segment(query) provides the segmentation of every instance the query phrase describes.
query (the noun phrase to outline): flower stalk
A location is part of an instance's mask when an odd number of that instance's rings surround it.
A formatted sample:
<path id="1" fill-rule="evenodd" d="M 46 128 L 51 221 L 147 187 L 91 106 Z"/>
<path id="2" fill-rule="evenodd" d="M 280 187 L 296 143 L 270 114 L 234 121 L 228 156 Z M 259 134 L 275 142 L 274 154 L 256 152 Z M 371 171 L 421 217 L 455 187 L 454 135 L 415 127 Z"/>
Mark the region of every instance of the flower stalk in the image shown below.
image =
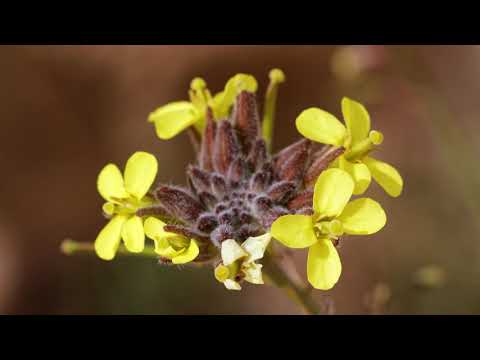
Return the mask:
<path id="1" fill-rule="evenodd" d="M 287 297 L 299 307 L 305 315 L 320 315 L 322 310 L 312 297 L 312 289 L 302 278 L 298 273 L 290 253 L 282 250 L 282 253 L 274 254 L 271 253 L 266 255 L 263 260 L 264 267 L 263 272 L 267 282 L 284 291 Z"/>
<path id="2" fill-rule="evenodd" d="M 75 241 L 71 239 L 65 239 L 61 244 L 61 250 L 64 254 L 69 256 L 74 255 L 78 255 L 82 254 L 93 255 L 95 254 L 95 248 L 93 243 L 79 242 Z M 158 258 L 158 254 L 154 250 L 154 246 L 146 246 L 142 252 L 138 253 L 131 252 L 122 244 L 120 244 L 117 250 L 117 255 L 130 256 L 142 257 L 151 258 Z"/>

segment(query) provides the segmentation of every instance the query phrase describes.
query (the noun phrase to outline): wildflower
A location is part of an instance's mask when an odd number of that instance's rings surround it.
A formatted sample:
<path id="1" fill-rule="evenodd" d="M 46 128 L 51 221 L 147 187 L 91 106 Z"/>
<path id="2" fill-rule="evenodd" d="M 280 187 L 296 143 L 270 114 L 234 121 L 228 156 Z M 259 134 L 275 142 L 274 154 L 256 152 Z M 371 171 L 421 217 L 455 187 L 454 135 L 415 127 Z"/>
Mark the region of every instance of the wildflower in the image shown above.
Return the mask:
<path id="1" fill-rule="evenodd" d="M 184 264 L 194 260 L 199 255 L 199 248 L 197 242 L 193 239 L 173 233 L 169 233 L 164 230 L 165 223 L 157 218 L 150 217 L 145 220 L 144 227 L 145 232 L 148 237 L 154 240 L 155 244 L 155 252 L 162 257 L 170 260 L 174 264 Z"/>
<path id="2" fill-rule="evenodd" d="M 367 155 L 375 144 L 380 143 L 381 134 L 370 130 L 360 108 L 352 102 L 344 105 L 344 112 L 362 120 L 353 127 L 347 119 L 348 130 L 332 116 L 318 109 L 302 114 L 297 121 L 313 140 L 335 145 L 325 151 L 316 151 L 310 139 L 301 139 L 272 155 L 270 147 L 278 84 L 284 81 L 284 73 L 275 68 L 270 75 L 271 81 L 267 94 L 263 117 L 258 113 L 255 92 L 258 84 L 251 75 L 239 74 L 230 79 L 222 92 L 212 97 L 203 80 L 198 77 L 191 82 L 190 101 L 170 103 L 151 114 L 150 118 L 160 138 L 171 138 L 188 127 L 194 126 L 201 136 L 194 163 L 186 168 L 187 186 L 161 184 L 150 190 L 159 166 L 153 155 L 142 152 L 134 153 L 127 162 L 123 178 L 118 167 L 112 164 L 106 165 L 98 177 L 98 190 L 106 201 L 103 210 L 111 219 L 98 236 L 94 246 L 99 258 L 113 260 L 122 238 L 129 252 L 145 252 L 145 234 L 154 241 L 156 247 L 149 249 L 149 255 L 156 252 L 162 263 L 212 265 L 215 277 L 229 289 L 240 290 L 242 281 L 263 285 L 262 266 L 256 261 L 269 256 L 267 251 L 272 235 L 287 246 L 295 248 L 310 247 L 307 270 L 309 281 L 318 289 L 329 289 L 336 283 L 341 271 L 341 264 L 333 242 L 344 234 L 373 234 L 385 225 L 385 214 L 379 204 L 370 199 L 358 199 L 346 204 L 354 191 L 355 184 L 350 175 L 342 169 L 327 169 L 334 164 L 343 168 L 353 167 L 355 176 L 359 165 L 368 167 L 375 178 L 375 169 Z M 379 183 L 389 182 L 380 177 Z"/>
<path id="3" fill-rule="evenodd" d="M 307 273 L 309 282 L 317 289 L 327 290 L 333 287 L 339 279 L 341 272 L 341 264 L 339 256 L 333 242 L 345 233 L 352 235 L 367 235 L 375 233 L 384 227 L 386 220 L 385 212 L 379 204 L 370 198 L 361 198 L 348 202 L 354 190 L 354 182 L 348 173 L 340 169 L 333 168 L 325 171 L 320 175 L 315 185 L 313 200 L 313 215 L 286 215 L 279 218 L 272 224 L 271 231 L 272 236 L 286 246 L 292 248 L 309 248 L 307 263 Z"/>
<path id="4" fill-rule="evenodd" d="M 205 81 L 201 78 L 196 78 L 192 80 L 189 93 L 190 101 L 181 101 L 173 102 L 159 108 L 150 114 L 148 121 L 154 123 L 158 137 L 165 140 L 172 138 L 187 128 L 193 125 L 201 135 L 206 123 L 206 117 L 207 107 L 211 108 L 215 118 L 221 118 L 226 117 L 238 94 L 244 90 L 255 92 L 257 88 L 257 82 L 253 76 L 245 74 L 237 74 L 227 82 L 223 91 L 212 97 Z"/>
<path id="5" fill-rule="evenodd" d="M 269 152 L 261 132 L 261 126 L 253 93 L 242 91 L 236 99 L 235 109 L 228 118 L 214 122 L 212 118 L 208 118 L 198 155 L 198 162 L 187 167 L 188 187 L 167 185 L 162 184 L 152 191 L 155 198 L 154 204 L 137 211 L 143 216 L 163 217 L 169 220 L 164 227 L 165 231 L 187 237 L 201 243 L 209 243 L 217 249 L 217 253 L 207 251 L 207 247 L 201 247 L 199 257 L 214 261 L 225 240 L 234 239 L 240 244 L 249 238 L 258 236 L 269 232 L 270 226 L 279 216 L 307 212 L 311 209 L 312 196 L 305 187 L 304 178 L 318 158 L 310 150 L 310 141 L 303 139 L 282 150 L 273 156 Z"/>
<path id="6" fill-rule="evenodd" d="M 155 240 L 158 254 L 165 257 L 163 250 L 169 246 L 177 251 L 187 248 L 187 240 L 195 241 L 200 252 L 190 262 L 214 265 L 223 260 L 221 254 L 225 242 L 234 249 L 233 240 L 241 249 L 247 240 L 269 233 L 271 224 L 280 216 L 290 214 L 303 214 L 311 211 L 313 194 L 306 187 L 306 178 L 316 178 L 343 150 L 324 155 L 311 151 L 311 142 L 303 138 L 275 154 L 271 154 L 263 134 L 254 93 L 250 91 L 242 91 L 236 96 L 233 108 L 226 116 L 215 121 L 212 116 L 207 116 L 196 158 L 197 162 L 188 166 L 186 171 L 188 186 L 181 186 L 161 184 L 151 192 L 154 196 L 153 204 L 137 211 L 138 215 L 160 219 L 166 226 L 157 225 L 157 236 L 148 229 L 151 220 L 146 219 L 145 228 L 147 235 Z M 242 259 L 236 272 L 227 266 L 216 270 L 217 277 L 223 273 L 224 280 L 236 281 L 235 276 L 260 281 L 257 275 L 260 267 Z M 183 243 L 172 246 L 171 239 L 161 240 L 163 232 L 182 236 Z M 228 286 L 237 287 L 233 282 L 227 281 Z M 167 256 L 173 263 L 175 257 Z M 229 275 L 225 278 L 226 268 Z"/>
<path id="7" fill-rule="evenodd" d="M 95 250 L 98 256 L 105 260 L 113 259 L 122 238 L 128 251 L 135 253 L 143 252 L 145 240 L 142 218 L 136 215 L 137 210 L 152 203 L 152 199 L 146 195 L 156 176 L 158 167 L 156 158 L 151 154 L 144 152 L 136 152 L 127 161 L 123 177 L 118 167 L 113 164 L 109 164 L 104 167 L 98 176 L 97 185 L 98 192 L 107 201 L 102 208 L 111 219 L 98 235 L 95 242 Z"/>
<path id="8" fill-rule="evenodd" d="M 222 263 L 215 268 L 215 275 L 216 279 L 224 284 L 227 289 L 232 290 L 241 290 L 240 282 L 243 280 L 253 284 L 264 284 L 261 271 L 262 265 L 255 262 L 263 257 L 271 238 L 271 234 L 267 233 L 257 237 L 250 237 L 240 245 L 234 239 L 228 239 L 221 243 L 221 253 Z"/>
<path id="9" fill-rule="evenodd" d="M 397 197 L 402 193 L 403 181 L 397 170 L 392 166 L 384 162 L 375 159 L 369 155 L 375 148 L 383 142 L 383 133 L 370 129 L 370 116 L 363 105 L 347 98 L 342 98 L 342 111 L 346 127 L 332 114 L 317 108 L 310 108 L 302 112 L 296 119 L 296 125 L 299 132 L 308 139 L 322 143 L 346 148 L 345 152 L 332 166 L 338 167 L 348 172 L 353 178 L 355 182 L 354 195 L 365 193 L 371 181 L 371 176 L 390 196 Z"/>

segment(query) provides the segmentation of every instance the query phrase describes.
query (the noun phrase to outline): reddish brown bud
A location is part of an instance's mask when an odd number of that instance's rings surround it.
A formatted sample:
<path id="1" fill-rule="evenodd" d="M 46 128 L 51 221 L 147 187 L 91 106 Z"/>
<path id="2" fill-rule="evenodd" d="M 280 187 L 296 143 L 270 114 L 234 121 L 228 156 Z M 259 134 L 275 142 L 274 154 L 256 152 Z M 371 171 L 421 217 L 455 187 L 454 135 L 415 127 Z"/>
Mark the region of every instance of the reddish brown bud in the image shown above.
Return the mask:
<path id="1" fill-rule="evenodd" d="M 213 155 L 213 165 L 215 170 L 220 173 L 225 175 L 226 174 L 231 163 L 239 154 L 239 146 L 233 129 L 230 123 L 224 120 L 219 123 L 216 136 Z"/>
<path id="2" fill-rule="evenodd" d="M 136 212 L 136 215 L 141 217 L 148 216 L 156 216 L 162 218 L 169 218 L 171 217 L 167 210 L 161 205 L 159 204 L 155 204 L 155 205 L 138 209 Z"/>
<path id="3" fill-rule="evenodd" d="M 208 192 L 202 192 L 198 194 L 198 197 L 200 201 L 206 208 L 211 209 L 215 206 L 218 201 L 218 200 L 215 196 Z"/>
<path id="4" fill-rule="evenodd" d="M 313 186 L 321 172 L 328 168 L 329 165 L 342 154 L 344 153 L 345 149 L 342 147 L 331 147 L 325 151 L 321 151 L 316 157 L 313 162 L 309 167 L 304 177 L 304 182 L 307 187 Z"/>
<path id="5" fill-rule="evenodd" d="M 222 242 L 228 239 L 230 239 L 234 237 L 234 232 L 233 228 L 229 225 L 225 224 L 221 224 L 223 225 L 218 226 L 211 234 L 210 236 L 212 241 L 215 246 L 220 247 Z"/>
<path id="6" fill-rule="evenodd" d="M 240 157 L 239 157 L 233 161 L 230 166 L 228 171 L 228 175 L 227 176 L 230 183 L 230 185 L 236 184 L 241 181 L 245 174 L 245 161 Z"/>
<path id="7" fill-rule="evenodd" d="M 198 220 L 196 225 L 197 229 L 201 231 L 202 232 L 210 232 L 215 229 L 215 228 L 218 224 L 217 217 L 213 214 L 209 213 L 205 213 L 200 216 Z"/>
<path id="8" fill-rule="evenodd" d="M 207 171 L 213 171 L 213 152 L 216 134 L 216 124 L 213 118 L 213 114 L 211 109 L 207 107 L 206 125 L 202 139 L 202 143 L 200 151 L 199 161 L 201 168 Z"/>
<path id="9" fill-rule="evenodd" d="M 292 210 L 297 210 L 302 208 L 306 206 L 310 206 L 311 207 L 313 203 L 313 191 L 309 190 L 308 190 L 298 194 L 294 199 L 290 200 L 287 207 Z"/>
<path id="10" fill-rule="evenodd" d="M 294 143 L 282 150 L 274 156 L 273 160 L 274 166 L 275 171 L 278 172 L 284 163 L 291 157 L 293 153 L 295 153 L 299 151 L 299 149 L 304 149 L 307 143 L 311 142 L 307 139 L 303 139 L 303 138 L 295 143 Z"/>
<path id="11" fill-rule="evenodd" d="M 175 217 L 191 223 L 196 221 L 200 214 L 205 210 L 203 206 L 186 191 L 179 188 L 167 186 L 161 186 L 155 193 L 156 197 L 161 203 L 167 211 Z"/>
<path id="12" fill-rule="evenodd" d="M 283 160 L 278 162 L 276 166 L 278 170 L 277 174 L 280 179 L 287 181 L 297 181 L 301 179 L 303 175 L 308 158 L 309 154 L 310 142 L 303 142 L 300 146 L 296 147 L 291 151 L 290 156 L 281 157 L 285 160 Z"/>
<path id="13" fill-rule="evenodd" d="M 281 181 L 281 182 L 276 183 L 274 184 L 268 189 L 267 194 L 270 198 L 271 199 L 276 202 L 282 202 L 287 200 L 295 190 L 296 186 L 294 182 Z"/>
<path id="14" fill-rule="evenodd" d="M 266 143 L 263 139 L 257 139 L 254 143 L 251 149 L 247 158 L 247 163 L 251 170 L 252 171 L 257 171 L 266 163 L 268 159 Z"/>
<path id="15" fill-rule="evenodd" d="M 210 177 L 209 173 L 202 170 L 195 166 L 190 165 L 187 169 L 187 175 L 195 192 L 198 193 L 211 190 L 211 187 Z"/>
<path id="16" fill-rule="evenodd" d="M 212 187 L 213 193 L 218 199 L 222 199 L 225 195 L 227 191 L 227 185 L 224 178 L 221 175 L 217 174 L 213 174 L 211 179 L 212 183 Z"/>
<path id="17" fill-rule="evenodd" d="M 251 145 L 260 133 L 260 121 L 255 98 L 255 94 L 243 90 L 237 97 L 233 113 L 233 123 L 241 142 L 242 142 L 247 150 L 251 147 Z"/>

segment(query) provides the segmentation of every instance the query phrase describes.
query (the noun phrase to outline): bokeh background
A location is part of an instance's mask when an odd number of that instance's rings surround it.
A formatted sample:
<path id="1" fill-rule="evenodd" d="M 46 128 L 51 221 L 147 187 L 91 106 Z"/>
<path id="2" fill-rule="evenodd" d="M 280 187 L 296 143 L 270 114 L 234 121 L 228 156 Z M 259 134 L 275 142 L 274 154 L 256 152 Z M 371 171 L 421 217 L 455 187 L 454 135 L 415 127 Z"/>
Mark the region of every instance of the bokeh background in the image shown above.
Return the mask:
<path id="1" fill-rule="evenodd" d="M 279 290 L 266 286 L 245 286 L 241 293 L 227 292 L 213 277 L 211 270 L 164 268 L 149 259 L 119 257 L 114 262 L 105 262 L 89 255 L 65 256 L 59 250 L 60 243 L 67 237 L 91 243 L 105 222 L 101 214 L 102 201 L 95 187 L 97 173 L 108 161 L 123 165 L 131 153 L 140 149 L 154 153 L 161 163 L 158 178 L 167 182 L 184 183 L 184 167 L 192 160 L 193 152 L 185 134 L 169 141 L 159 141 L 147 120 L 148 113 L 168 101 L 186 99 L 190 80 L 196 76 L 204 76 L 213 92 L 220 91 L 229 77 L 238 72 L 254 74 L 259 82 L 258 101 L 262 103 L 270 69 L 277 66 L 285 71 L 288 81 L 281 86 L 275 133 L 275 148 L 280 148 L 299 138 L 294 125 L 295 117 L 306 107 L 318 106 L 341 117 L 340 101 L 343 95 L 361 101 L 370 111 L 374 127 L 384 133 L 386 139 L 378 157 L 395 165 L 405 179 L 404 193 L 397 199 L 390 198 L 374 183 L 368 191 L 387 209 L 388 225 L 375 236 L 345 239 L 340 250 L 344 269 L 341 280 L 332 292 L 315 292 L 316 299 L 332 298 L 338 314 L 480 314 L 480 263 L 479 220 L 480 171 L 478 166 L 479 138 L 480 48 L 473 46 L 0 46 L 0 281 L 0 314 L 300 314 L 299 310 Z M 299 251 L 296 259 L 303 274 L 306 253 Z"/>

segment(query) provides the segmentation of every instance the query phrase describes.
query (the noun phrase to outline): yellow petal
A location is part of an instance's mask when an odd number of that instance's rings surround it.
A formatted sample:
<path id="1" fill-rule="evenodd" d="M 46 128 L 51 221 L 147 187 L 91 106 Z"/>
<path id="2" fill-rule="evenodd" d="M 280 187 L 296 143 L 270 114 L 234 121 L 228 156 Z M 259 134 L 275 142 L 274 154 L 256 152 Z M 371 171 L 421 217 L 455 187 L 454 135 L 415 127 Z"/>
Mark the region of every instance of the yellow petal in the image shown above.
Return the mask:
<path id="1" fill-rule="evenodd" d="M 125 189 L 122 175 L 119 169 L 116 165 L 112 164 L 107 164 L 101 171 L 97 179 L 97 187 L 98 191 L 103 198 L 108 201 L 112 201 L 112 197 L 117 198 L 127 198 L 128 194 Z"/>
<path id="2" fill-rule="evenodd" d="M 257 88 L 257 83 L 256 79 L 252 75 L 239 73 L 229 79 L 225 86 L 224 91 L 224 101 L 229 101 L 234 102 L 235 98 L 241 91 L 256 92 Z"/>
<path id="3" fill-rule="evenodd" d="M 198 112 L 193 104 L 185 101 L 174 102 L 161 107 L 150 114 L 148 121 L 155 123 L 156 132 L 158 137 L 164 140 L 171 139 L 182 131 L 195 123 L 201 115 Z"/>
<path id="4" fill-rule="evenodd" d="M 120 243 L 121 238 L 121 234 L 124 223 L 127 221 L 127 217 L 122 215 L 117 215 L 109 221 L 109 223 L 101 230 L 96 239 L 94 245 L 95 251 L 98 256 L 99 257 L 104 260 L 112 260 L 115 256 L 117 250 Z"/>
<path id="5" fill-rule="evenodd" d="M 122 236 L 125 246 L 129 252 L 136 253 L 141 253 L 144 249 L 145 239 L 145 235 L 141 218 L 137 216 L 131 216 L 125 223 L 122 229 Z"/>
<path id="6" fill-rule="evenodd" d="M 180 255 L 187 250 L 184 248 L 177 250 L 171 246 L 165 247 L 167 248 L 157 247 L 155 248 L 155 252 L 161 256 L 170 259 L 172 259 Z"/>
<path id="7" fill-rule="evenodd" d="M 332 243 L 329 239 L 322 239 L 312 246 L 309 250 L 307 262 L 307 276 L 310 283 L 314 288 L 322 290 L 329 290 L 336 284 L 341 274 L 342 267 L 338 253 Z"/>
<path id="8" fill-rule="evenodd" d="M 263 284 L 262 269 L 263 265 L 252 262 L 245 266 L 242 270 L 245 276 L 245 281 L 247 281 L 252 284 L 256 284 L 258 285 Z"/>
<path id="9" fill-rule="evenodd" d="M 221 255 L 224 266 L 229 266 L 239 259 L 244 257 L 248 257 L 248 253 L 233 239 L 228 239 L 223 241 L 221 247 Z"/>
<path id="10" fill-rule="evenodd" d="M 342 213 L 338 218 L 342 223 L 344 231 L 349 234 L 358 235 L 366 235 L 376 233 L 386 225 L 386 215 L 383 209 L 379 203 L 369 198 L 360 198 L 348 203 Z"/>
<path id="11" fill-rule="evenodd" d="M 223 117 L 228 115 L 228 111 L 235 101 L 237 96 L 241 91 L 256 92 L 257 88 L 257 82 L 255 78 L 251 75 L 245 74 L 237 74 L 229 79 L 225 86 L 224 91 L 218 94 L 214 97 L 213 102 L 216 107 L 215 112 L 218 117 Z"/>
<path id="12" fill-rule="evenodd" d="M 155 252 L 161 256 L 169 258 L 172 258 L 182 253 L 186 249 L 175 250 L 170 244 L 169 239 L 173 239 L 180 236 L 176 234 L 167 232 L 163 229 L 166 224 L 162 221 L 156 218 L 152 217 L 148 217 L 144 223 L 144 231 L 148 238 L 154 240 L 155 246 Z"/>
<path id="13" fill-rule="evenodd" d="M 329 113 L 318 108 L 309 108 L 301 113 L 296 120 L 296 126 L 298 131 L 306 138 L 320 143 L 340 146 L 344 144 L 346 133 L 346 128 L 336 117 Z"/>
<path id="14" fill-rule="evenodd" d="M 237 291 L 241 290 L 241 287 L 239 283 L 233 280 L 229 279 L 228 279 L 223 282 L 226 288 L 230 290 L 237 290 Z"/>
<path id="15" fill-rule="evenodd" d="M 334 217 L 340 214 L 352 195 L 355 183 L 350 175 L 343 170 L 335 168 L 324 170 L 319 177 L 315 185 L 313 203 L 315 213 L 322 218 L 327 218 Z"/>
<path id="16" fill-rule="evenodd" d="M 174 250 L 171 246 L 169 242 L 167 237 L 161 237 L 163 238 L 154 239 L 155 251 L 157 254 L 162 255 L 166 253 L 171 254 L 171 251 Z M 177 255 L 180 253 L 176 253 L 173 255 Z"/>
<path id="17" fill-rule="evenodd" d="M 188 248 L 184 252 L 179 255 L 172 258 L 172 262 L 175 264 L 182 264 L 187 263 L 192 261 L 198 256 L 199 252 L 199 248 L 195 240 L 192 239 Z"/>
<path id="18" fill-rule="evenodd" d="M 342 111 L 344 120 L 352 138 L 352 146 L 361 141 L 367 138 L 370 131 L 370 117 L 367 111 L 363 105 L 346 97 L 342 98 Z"/>
<path id="19" fill-rule="evenodd" d="M 271 227 L 271 232 L 272 236 L 286 246 L 292 248 L 306 248 L 316 243 L 317 239 L 314 232 L 312 216 L 304 215 L 284 215 L 275 220 Z"/>
<path id="20" fill-rule="evenodd" d="M 137 199 L 139 200 L 143 198 L 150 188 L 155 179 L 158 169 L 158 164 L 156 158 L 151 154 L 144 152 L 136 152 L 128 159 L 125 170 L 125 187 L 127 191 Z"/>
<path id="21" fill-rule="evenodd" d="M 248 262 L 252 262 L 259 259 L 263 258 L 265 251 L 269 244 L 271 239 L 271 233 L 267 233 L 260 236 L 254 237 L 250 237 L 242 243 L 241 247 L 249 254 Z"/>
<path id="22" fill-rule="evenodd" d="M 362 161 L 366 164 L 375 180 L 389 195 L 393 197 L 397 197 L 401 194 L 403 187 L 403 180 L 401 176 L 397 170 L 392 166 L 384 162 L 375 159 L 370 157 L 365 157 Z"/>
<path id="23" fill-rule="evenodd" d="M 354 195 L 359 195 L 364 193 L 368 188 L 371 182 L 371 176 L 370 172 L 368 168 L 365 164 L 361 163 L 353 163 L 345 159 L 342 155 L 339 160 L 339 167 L 344 170 L 348 172 L 355 182 L 355 186 L 353 192 Z"/>
<path id="24" fill-rule="evenodd" d="M 215 268 L 214 273 L 215 277 L 218 281 L 223 283 L 225 281 L 230 277 L 230 271 L 228 267 L 222 264 L 220 264 Z"/>
<path id="25" fill-rule="evenodd" d="M 157 240 L 163 238 L 169 234 L 163 229 L 166 224 L 162 221 L 156 218 L 152 217 L 148 217 L 145 221 L 144 223 L 144 227 L 145 233 L 148 237 L 154 240 Z"/>
<path id="26" fill-rule="evenodd" d="M 243 269 L 243 272 L 245 276 L 245 281 L 246 281 L 253 284 L 264 284 L 262 273 L 261 268 L 262 270 L 262 265 L 253 262 L 248 264 L 248 266 Z"/>

